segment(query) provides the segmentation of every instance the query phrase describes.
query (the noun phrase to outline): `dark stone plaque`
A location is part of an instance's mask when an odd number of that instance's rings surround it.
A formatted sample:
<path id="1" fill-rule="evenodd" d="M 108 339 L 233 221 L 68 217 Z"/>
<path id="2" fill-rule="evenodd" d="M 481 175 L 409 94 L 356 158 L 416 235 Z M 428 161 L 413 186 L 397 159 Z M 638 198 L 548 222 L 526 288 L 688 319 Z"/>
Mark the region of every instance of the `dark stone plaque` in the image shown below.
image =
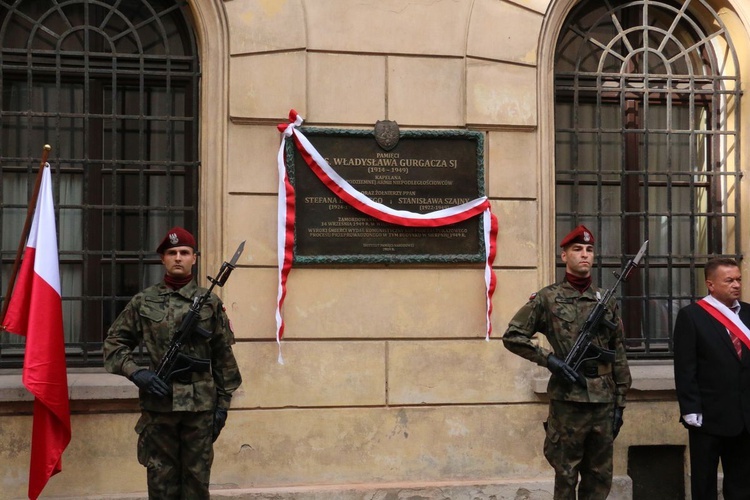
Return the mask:
<path id="1" fill-rule="evenodd" d="M 483 136 L 480 132 L 458 130 L 442 131 L 402 131 L 395 146 L 386 151 L 375 139 L 374 131 L 301 127 L 301 131 L 335 171 L 356 189 L 373 200 L 394 209 L 420 213 L 427 213 L 468 202 L 484 195 L 483 150 Z M 309 167 L 296 149 L 291 139 L 287 139 L 286 148 L 289 178 L 295 188 L 296 216 L 294 258 L 295 264 L 373 263 L 483 262 L 485 257 L 482 218 L 477 216 L 463 222 L 438 228 L 405 227 L 380 221 L 351 207 L 329 190 Z"/>

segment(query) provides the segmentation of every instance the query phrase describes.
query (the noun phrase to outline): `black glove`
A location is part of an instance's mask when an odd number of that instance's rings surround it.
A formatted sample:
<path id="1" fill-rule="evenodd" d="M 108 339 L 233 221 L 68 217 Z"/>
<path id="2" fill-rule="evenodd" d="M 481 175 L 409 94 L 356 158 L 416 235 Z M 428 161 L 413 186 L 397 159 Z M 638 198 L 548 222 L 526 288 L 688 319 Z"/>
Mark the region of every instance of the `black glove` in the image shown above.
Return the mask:
<path id="1" fill-rule="evenodd" d="M 221 431 L 225 425 L 227 419 L 228 413 L 226 409 L 216 407 L 213 423 L 213 442 L 216 441 Z"/>
<path id="2" fill-rule="evenodd" d="M 166 396 L 171 393 L 171 387 L 169 386 L 157 376 L 155 372 L 147 369 L 140 369 L 132 374 L 130 378 L 138 387 L 154 395 L 162 397 Z"/>
<path id="3" fill-rule="evenodd" d="M 578 375 L 574 369 L 567 365 L 564 361 L 552 354 L 550 354 L 547 359 L 547 369 L 554 374 L 563 378 L 571 383 L 576 383 L 577 381 Z"/>
<path id="4" fill-rule="evenodd" d="M 617 437 L 621 428 L 623 424 L 623 414 L 624 408 L 622 407 L 615 406 L 614 410 L 613 425 L 613 439 Z"/>

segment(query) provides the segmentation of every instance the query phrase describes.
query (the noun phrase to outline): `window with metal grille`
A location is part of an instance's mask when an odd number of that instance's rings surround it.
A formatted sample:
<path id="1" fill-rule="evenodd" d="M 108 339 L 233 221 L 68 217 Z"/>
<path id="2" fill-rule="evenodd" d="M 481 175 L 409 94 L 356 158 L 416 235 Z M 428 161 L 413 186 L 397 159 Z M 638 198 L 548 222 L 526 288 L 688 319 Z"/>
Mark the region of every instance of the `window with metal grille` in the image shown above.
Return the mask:
<path id="1" fill-rule="evenodd" d="M 578 224 L 585 224 L 596 236 L 594 281 L 606 289 L 616 281 L 611 271 L 617 271 L 636 253 L 644 240 L 649 239 L 648 253 L 643 265 L 618 291 L 630 357 L 670 357 L 672 352 L 671 329 L 678 309 L 706 293 L 701 267 L 710 256 L 719 255 L 740 258 L 740 78 L 736 53 L 720 17 L 705 0 L 664 1 L 646 0 L 583 0 L 569 14 L 557 42 L 555 60 L 555 89 L 556 241 Z M 564 276 L 564 265 L 558 263 L 558 277 Z"/>
<path id="2" fill-rule="evenodd" d="M 101 365 L 101 343 L 110 324 L 137 291 L 162 279 L 163 268 L 154 249 L 170 227 L 183 224 L 197 235 L 198 155 L 198 94 L 199 66 L 188 7 L 183 0 L 130 0 L 123 2 L 104 2 L 93 0 L 0 0 L 0 187 L 0 230 L 3 293 L 11 272 L 43 146 L 52 145 L 49 161 L 52 168 L 57 224 L 66 345 L 69 366 Z M 0 367 L 21 366 L 23 355 L 23 337 L 6 333 L 0 335 Z"/>

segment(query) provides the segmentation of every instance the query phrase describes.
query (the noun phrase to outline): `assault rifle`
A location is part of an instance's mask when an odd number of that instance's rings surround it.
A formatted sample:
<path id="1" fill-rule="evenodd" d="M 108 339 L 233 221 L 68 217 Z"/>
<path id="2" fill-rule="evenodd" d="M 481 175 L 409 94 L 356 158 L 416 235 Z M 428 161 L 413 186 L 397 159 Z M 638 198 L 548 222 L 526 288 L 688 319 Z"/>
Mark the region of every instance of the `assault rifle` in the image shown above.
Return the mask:
<path id="1" fill-rule="evenodd" d="M 648 240 L 646 240 L 634 258 L 629 261 L 621 273 L 612 273 L 617 277 L 617 281 L 611 289 L 605 291 L 604 297 L 597 291 L 597 302 L 580 330 L 576 341 L 564 360 L 566 364 L 575 370 L 577 383 L 586 388 L 586 381 L 579 371 L 582 364 L 586 361 L 595 360 L 607 363 L 614 363 L 616 355 L 615 351 L 597 346 L 592 340 L 601 323 L 611 330 L 615 330 L 618 325 L 611 322 L 604 317 L 607 310 L 607 304 L 621 282 L 627 281 L 630 274 L 638 265 L 648 247 Z"/>
<path id="2" fill-rule="evenodd" d="M 231 260 L 223 263 L 216 278 L 206 277 L 212 283 L 204 294 L 195 296 L 188 312 L 184 317 L 178 329 L 173 335 L 172 340 L 166 352 L 162 358 L 156 370 L 156 375 L 169 384 L 174 378 L 187 383 L 192 372 L 200 373 L 210 371 L 211 367 L 210 359 L 206 359 L 189 356 L 181 352 L 182 346 L 190 340 L 194 332 L 206 339 L 212 336 L 210 332 L 197 325 L 200 318 L 200 310 L 209 298 L 215 285 L 223 287 L 231 273 L 234 269 L 239 258 L 244 249 L 245 240 L 239 246 Z"/>

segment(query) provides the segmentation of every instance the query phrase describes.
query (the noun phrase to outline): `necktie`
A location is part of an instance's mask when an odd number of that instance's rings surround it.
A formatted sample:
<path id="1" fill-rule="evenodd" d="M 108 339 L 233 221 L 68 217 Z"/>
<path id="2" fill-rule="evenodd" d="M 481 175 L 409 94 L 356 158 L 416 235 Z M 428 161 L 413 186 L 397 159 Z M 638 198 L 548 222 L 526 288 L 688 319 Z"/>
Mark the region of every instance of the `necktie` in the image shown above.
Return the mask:
<path id="1" fill-rule="evenodd" d="M 742 343 L 738 336 L 733 333 L 734 332 L 729 331 L 730 337 L 734 346 L 736 352 L 739 358 L 742 358 Z"/>

